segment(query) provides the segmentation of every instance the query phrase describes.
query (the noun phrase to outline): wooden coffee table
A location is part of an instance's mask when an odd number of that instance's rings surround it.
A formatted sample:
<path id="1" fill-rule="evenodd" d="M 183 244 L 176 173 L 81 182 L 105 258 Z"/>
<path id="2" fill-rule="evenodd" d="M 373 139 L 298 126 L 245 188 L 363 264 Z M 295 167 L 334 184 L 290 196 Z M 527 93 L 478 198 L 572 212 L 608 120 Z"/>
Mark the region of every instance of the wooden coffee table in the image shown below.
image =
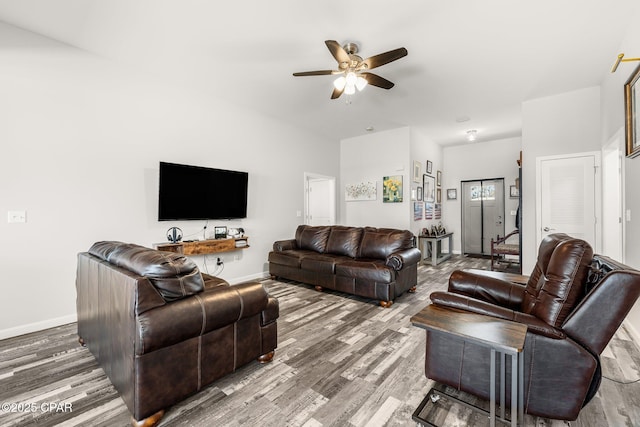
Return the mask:
<path id="1" fill-rule="evenodd" d="M 518 426 L 518 418 L 522 424 L 524 420 L 524 346 L 527 329 L 525 324 L 499 319 L 488 316 L 437 306 L 432 303 L 410 318 L 413 325 L 430 331 L 449 334 L 461 340 L 489 347 L 491 351 L 490 368 L 490 426 L 495 427 L 496 415 L 495 405 L 496 399 L 496 353 L 500 353 L 501 367 L 500 383 L 501 413 L 499 420 L 503 422 L 509 422 L 505 417 L 505 355 L 510 355 L 512 368 L 511 383 L 511 426 Z M 414 414 L 414 420 L 421 423 L 431 424 L 418 416 L 429 400 L 428 394 Z"/>

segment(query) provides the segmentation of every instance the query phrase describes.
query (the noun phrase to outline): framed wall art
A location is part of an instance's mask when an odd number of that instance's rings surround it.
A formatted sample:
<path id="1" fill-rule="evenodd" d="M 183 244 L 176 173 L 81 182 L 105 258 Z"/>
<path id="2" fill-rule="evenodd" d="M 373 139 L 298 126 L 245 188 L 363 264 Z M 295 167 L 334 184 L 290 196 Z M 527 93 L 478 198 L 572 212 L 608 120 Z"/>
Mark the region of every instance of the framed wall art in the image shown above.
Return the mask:
<path id="1" fill-rule="evenodd" d="M 640 125 L 638 116 L 637 107 L 638 98 L 640 95 L 640 83 L 637 82 L 640 77 L 640 66 L 638 66 L 624 86 L 625 119 L 626 149 L 626 156 L 632 158 L 640 154 L 640 144 L 638 140 L 638 126 Z"/>
<path id="2" fill-rule="evenodd" d="M 413 181 L 417 183 L 420 183 L 420 179 L 422 174 L 421 162 L 417 161 L 414 161 L 413 170 Z"/>
<path id="3" fill-rule="evenodd" d="M 423 198 L 425 202 L 435 202 L 435 195 L 436 197 L 435 188 L 435 177 L 425 174 L 423 176 Z"/>
<path id="4" fill-rule="evenodd" d="M 397 175 L 395 176 L 387 176 L 383 178 L 383 202 L 388 203 L 403 202 L 403 175 Z"/>
<path id="5" fill-rule="evenodd" d="M 426 163 L 426 173 L 428 174 L 432 174 L 432 169 L 433 165 L 431 161 L 427 160 Z"/>
<path id="6" fill-rule="evenodd" d="M 441 187 L 442 175 L 441 171 L 439 169 L 437 172 L 437 176 L 436 183 L 437 187 Z"/>
<path id="7" fill-rule="evenodd" d="M 457 189 L 455 188 L 449 188 L 451 189 L 447 189 L 447 200 L 456 200 L 457 198 Z"/>

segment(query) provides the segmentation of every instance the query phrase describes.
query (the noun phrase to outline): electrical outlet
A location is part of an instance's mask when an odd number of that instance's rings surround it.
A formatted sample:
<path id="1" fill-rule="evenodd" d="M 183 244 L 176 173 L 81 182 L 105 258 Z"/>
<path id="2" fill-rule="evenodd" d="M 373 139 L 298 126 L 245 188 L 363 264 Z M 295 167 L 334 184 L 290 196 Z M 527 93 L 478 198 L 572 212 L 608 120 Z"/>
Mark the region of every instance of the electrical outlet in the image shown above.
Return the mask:
<path id="1" fill-rule="evenodd" d="M 25 223 L 26 221 L 26 211 L 8 211 L 8 223 Z"/>

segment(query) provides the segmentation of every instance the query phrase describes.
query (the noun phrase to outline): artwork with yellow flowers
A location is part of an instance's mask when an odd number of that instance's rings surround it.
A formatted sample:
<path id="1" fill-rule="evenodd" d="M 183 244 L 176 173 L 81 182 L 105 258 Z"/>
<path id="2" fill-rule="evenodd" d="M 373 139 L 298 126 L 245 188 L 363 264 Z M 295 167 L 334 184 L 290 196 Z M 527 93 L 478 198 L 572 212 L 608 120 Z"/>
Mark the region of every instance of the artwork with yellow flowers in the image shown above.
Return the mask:
<path id="1" fill-rule="evenodd" d="M 397 175 L 395 176 L 389 176 L 383 178 L 383 202 L 388 203 L 403 202 L 403 175 Z"/>

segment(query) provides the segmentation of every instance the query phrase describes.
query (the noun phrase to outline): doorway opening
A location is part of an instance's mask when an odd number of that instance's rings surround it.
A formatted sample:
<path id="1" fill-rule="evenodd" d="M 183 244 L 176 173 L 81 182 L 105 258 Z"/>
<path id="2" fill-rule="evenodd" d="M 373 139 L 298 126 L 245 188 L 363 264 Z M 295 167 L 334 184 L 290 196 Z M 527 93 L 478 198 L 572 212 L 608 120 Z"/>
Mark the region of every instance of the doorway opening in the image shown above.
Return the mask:
<path id="1" fill-rule="evenodd" d="M 308 225 L 332 225 L 336 223 L 336 181 L 335 177 L 327 176 L 304 172 L 304 188 L 305 194 L 304 198 L 305 202 L 304 223 Z"/>

